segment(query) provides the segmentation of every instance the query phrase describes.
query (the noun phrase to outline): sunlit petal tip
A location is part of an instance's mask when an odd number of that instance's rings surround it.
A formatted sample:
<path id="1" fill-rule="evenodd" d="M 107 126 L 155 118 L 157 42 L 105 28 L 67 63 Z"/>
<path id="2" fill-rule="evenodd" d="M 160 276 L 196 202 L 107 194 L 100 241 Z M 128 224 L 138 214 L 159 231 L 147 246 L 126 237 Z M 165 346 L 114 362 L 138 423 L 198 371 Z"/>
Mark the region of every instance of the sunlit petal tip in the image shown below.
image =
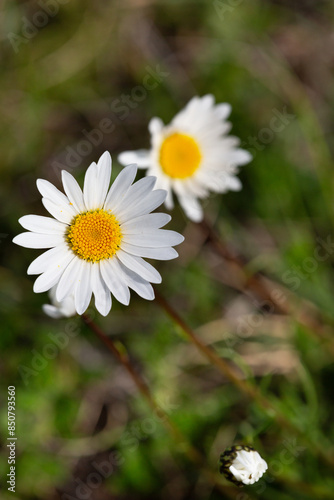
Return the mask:
<path id="1" fill-rule="evenodd" d="M 101 156 L 99 159 L 98 164 L 98 166 L 102 167 L 107 166 L 111 166 L 112 162 L 112 159 L 110 153 L 107 151 L 105 151 Z"/>
<path id="2" fill-rule="evenodd" d="M 154 117 L 150 120 L 148 127 L 151 134 L 155 134 L 160 132 L 163 129 L 164 125 L 163 121 L 160 118 Z"/>

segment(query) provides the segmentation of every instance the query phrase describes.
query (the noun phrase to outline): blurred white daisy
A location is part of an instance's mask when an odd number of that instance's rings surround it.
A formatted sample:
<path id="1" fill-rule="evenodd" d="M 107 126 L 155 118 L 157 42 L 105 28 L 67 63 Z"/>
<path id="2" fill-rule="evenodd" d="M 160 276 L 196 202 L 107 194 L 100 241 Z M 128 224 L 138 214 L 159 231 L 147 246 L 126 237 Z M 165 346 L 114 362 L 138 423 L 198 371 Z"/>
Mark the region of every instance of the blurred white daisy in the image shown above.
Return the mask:
<path id="1" fill-rule="evenodd" d="M 189 219 L 199 222 L 203 217 L 203 211 L 198 199 L 208 198 L 209 190 L 220 194 L 230 190 L 237 191 L 242 187 L 240 180 L 235 176 L 238 172 L 238 166 L 246 164 L 253 158 L 249 152 L 238 147 L 240 142 L 238 138 L 227 135 L 232 125 L 226 120 L 231 111 L 231 106 L 226 103 L 216 105 L 212 94 L 200 98 L 195 96 L 180 113 L 176 115 L 170 124 L 165 126 L 159 118 L 153 118 L 149 124 L 149 130 L 151 134 L 151 150 L 126 151 L 120 154 L 118 159 L 121 164 L 137 163 L 139 168 L 147 168 L 147 174 L 157 176 L 157 187 L 167 190 L 168 194 L 165 203 L 166 207 L 170 210 L 174 207 L 172 191 L 175 192 L 182 207 Z"/>
<path id="2" fill-rule="evenodd" d="M 50 298 L 51 304 L 43 304 L 42 308 L 45 314 L 55 319 L 64 318 L 68 318 L 73 316 L 77 314 L 74 301 L 74 295 L 71 295 L 64 299 L 63 301 L 59 302 L 56 297 L 56 292 L 57 286 L 53 286 L 49 292 L 49 296 Z"/>
<path id="3" fill-rule="evenodd" d="M 221 455 L 220 459 L 221 463 L 220 472 L 224 474 L 227 479 L 240 486 L 253 484 L 261 478 L 268 468 L 266 461 L 260 456 L 261 455 L 250 446 L 236 445 L 229 448 Z"/>
<path id="4" fill-rule="evenodd" d="M 62 179 L 65 195 L 49 182 L 41 179 L 37 179 L 37 186 L 42 196 L 43 205 L 54 218 L 32 215 L 23 216 L 19 221 L 22 226 L 30 231 L 16 236 L 13 241 L 17 244 L 30 248 L 51 248 L 31 263 L 28 269 L 28 274 L 40 274 L 33 285 L 36 293 L 44 292 L 56 285 L 56 299 L 59 303 L 73 294 L 75 307 L 78 314 L 84 314 L 94 293 L 96 309 L 103 315 L 107 315 L 111 308 L 111 292 L 116 299 L 123 304 L 128 305 L 130 298 L 129 287 L 144 299 L 154 300 L 154 292 L 150 283 L 161 283 L 161 277 L 154 267 L 145 261 L 142 257 L 164 260 L 172 259 L 179 256 L 172 246 L 180 244 L 184 240 L 183 236 L 173 231 L 160 229 L 171 220 L 169 215 L 161 213 L 150 213 L 165 201 L 166 191 L 153 189 L 156 181 L 156 177 L 146 177 L 133 184 L 137 171 L 136 165 L 131 165 L 121 171 L 109 190 L 111 171 L 111 156 L 106 151 L 97 164 L 92 162 L 85 175 L 83 192 L 73 176 L 62 170 Z"/>

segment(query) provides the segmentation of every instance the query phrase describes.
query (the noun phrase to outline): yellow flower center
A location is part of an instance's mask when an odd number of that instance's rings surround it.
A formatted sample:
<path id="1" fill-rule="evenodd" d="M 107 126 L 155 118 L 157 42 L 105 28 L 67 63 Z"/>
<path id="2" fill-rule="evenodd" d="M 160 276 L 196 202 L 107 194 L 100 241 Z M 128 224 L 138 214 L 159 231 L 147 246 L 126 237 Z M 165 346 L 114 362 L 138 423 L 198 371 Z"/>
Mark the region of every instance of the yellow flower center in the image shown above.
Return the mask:
<path id="1" fill-rule="evenodd" d="M 163 142 L 160 151 L 160 164 L 165 174 L 173 178 L 178 178 L 183 179 L 191 176 L 196 171 L 200 164 L 202 157 L 200 149 L 196 141 L 191 137 L 187 135 L 178 133 L 173 133 L 167 137 Z"/>
<path id="2" fill-rule="evenodd" d="M 119 249 L 122 238 L 120 226 L 114 215 L 103 210 L 97 210 L 80 214 L 75 217 L 72 222 L 67 233 L 67 241 L 72 251 L 80 258 L 90 262 L 95 262 L 112 257 Z"/>

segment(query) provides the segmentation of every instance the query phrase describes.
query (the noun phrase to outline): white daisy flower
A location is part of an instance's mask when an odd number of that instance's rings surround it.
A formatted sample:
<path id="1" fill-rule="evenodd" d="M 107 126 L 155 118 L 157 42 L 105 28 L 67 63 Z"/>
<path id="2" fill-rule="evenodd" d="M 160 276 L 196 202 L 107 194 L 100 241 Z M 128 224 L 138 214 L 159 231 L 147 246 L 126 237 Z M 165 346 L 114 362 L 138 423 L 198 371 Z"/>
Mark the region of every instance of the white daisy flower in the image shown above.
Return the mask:
<path id="1" fill-rule="evenodd" d="M 226 478 L 239 486 L 253 484 L 261 478 L 268 468 L 266 461 L 261 457 L 259 453 L 249 446 L 237 445 L 227 449 L 221 456 L 220 459 L 221 463 L 220 472 L 224 474 Z"/>
<path id="2" fill-rule="evenodd" d="M 75 309 L 74 295 L 71 295 L 64 299 L 63 301 L 59 302 L 56 297 L 56 292 L 57 286 L 53 286 L 49 292 L 49 296 L 50 298 L 51 304 L 43 304 L 42 308 L 45 314 L 46 314 L 52 318 L 56 319 L 63 318 L 68 318 L 73 316 L 77 314 L 76 307 Z"/>
<path id="3" fill-rule="evenodd" d="M 153 190 L 156 181 L 156 177 L 146 177 L 133 184 L 137 171 L 136 165 L 130 165 L 123 169 L 109 189 L 111 170 L 111 156 L 106 151 L 97 164 L 92 162 L 85 175 L 83 192 L 74 178 L 66 171 L 62 171 L 62 179 L 65 195 L 49 182 L 41 179 L 37 179 L 37 186 L 42 196 L 43 205 L 54 218 L 32 215 L 23 216 L 19 221 L 22 226 L 30 231 L 16 236 L 13 241 L 19 245 L 30 248 L 51 248 L 31 263 L 28 269 L 28 274 L 40 274 L 33 285 L 36 293 L 44 292 L 56 285 L 56 299 L 59 303 L 73 294 L 76 313 L 83 314 L 90 302 L 93 293 L 95 297 L 95 306 L 102 315 L 107 315 L 111 308 L 111 293 L 122 304 L 128 305 L 130 298 L 129 287 L 144 299 L 154 300 L 154 292 L 150 283 L 161 283 L 161 277 L 154 267 L 144 260 L 143 257 L 161 260 L 168 260 L 179 256 L 172 246 L 180 244 L 184 240 L 183 236 L 173 231 L 160 229 L 170 221 L 171 217 L 163 213 L 150 213 L 163 203 L 167 193 L 161 189 Z"/>
<path id="4" fill-rule="evenodd" d="M 238 138 L 227 135 L 232 125 L 226 120 L 231 111 L 231 106 L 226 103 L 216 105 L 212 95 L 207 95 L 201 98 L 195 96 L 180 113 L 176 115 L 170 124 L 165 126 L 159 118 L 153 118 L 149 124 L 149 130 L 151 134 L 151 150 L 126 151 L 120 154 L 118 158 L 119 162 L 124 165 L 135 162 L 142 168 L 147 168 L 147 174 L 157 176 L 157 187 L 167 190 L 168 194 L 165 203 L 166 207 L 170 210 L 174 206 L 173 202 L 172 191 L 176 194 L 181 205 L 189 219 L 199 223 L 203 218 L 203 211 L 198 199 L 208 198 L 209 190 L 220 194 L 230 190 L 237 191 L 242 187 L 240 180 L 235 176 L 238 172 L 238 166 L 246 164 L 253 158 L 249 152 L 238 147 L 240 142 Z"/>

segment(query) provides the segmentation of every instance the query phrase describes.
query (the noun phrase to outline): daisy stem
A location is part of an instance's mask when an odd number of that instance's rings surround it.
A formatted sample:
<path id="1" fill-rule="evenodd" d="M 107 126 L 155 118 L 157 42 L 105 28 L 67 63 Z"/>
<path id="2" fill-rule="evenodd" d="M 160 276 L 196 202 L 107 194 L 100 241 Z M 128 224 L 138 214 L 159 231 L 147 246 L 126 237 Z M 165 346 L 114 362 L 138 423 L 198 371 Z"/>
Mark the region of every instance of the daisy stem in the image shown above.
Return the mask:
<path id="1" fill-rule="evenodd" d="M 166 299 L 155 289 L 155 293 L 156 299 L 159 304 L 176 324 L 178 325 L 190 340 L 202 353 L 208 360 L 216 366 L 223 375 L 225 377 L 232 383 L 238 387 L 242 392 L 251 398 L 256 400 L 261 403 L 261 405 L 270 410 L 270 404 L 256 389 L 244 380 L 240 378 L 240 373 L 232 367 L 220 357 L 217 354 L 213 349 L 205 344 L 198 338 L 190 327 L 186 323 Z"/>
<path id="2" fill-rule="evenodd" d="M 319 337 L 328 344 L 326 346 L 334 357 L 334 346 L 330 327 L 326 325 L 326 321 L 321 315 L 315 306 L 296 296 L 292 291 L 288 290 L 282 285 L 278 284 L 259 274 L 249 274 L 245 268 L 246 260 L 239 257 L 232 253 L 226 246 L 221 239 L 208 222 L 204 220 L 199 224 L 217 254 L 221 256 L 225 261 L 229 263 L 241 281 L 243 291 L 250 290 L 257 296 L 266 302 L 267 305 L 273 306 L 278 313 L 291 316 L 310 333 L 317 338 Z M 279 300 L 274 292 L 278 290 L 282 291 Z"/>
<path id="3" fill-rule="evenodd" d="M 82 318 L 84 322 L 90 329 L 104 344 L 117 360 L 126 370 L 132 379 L 139 391 L 155 414 L 157 415 L 181 450 L 188 458 L 203 474 L 211 485 L 217 488 L 223 493 L 228 495 L 231 499 L 235 498 L 235 489 L 223 485 L 218 481 L 219 476 L 215 474 L 209 469 L 204 466 L 206 460 L 202 455 L 187 439 L 171 420 L 166 412 L 156 403 L 147 384 L 140 374 L 135 369 L 132 365 L 127 354 L 119 349 L 115 344 L 111 338 L 106 335 L 97 324 L 93 322 L 89 316 L 83 314 Z"/>
<path id="4" fill-rule="evenodd" d="M 322 446 L 310 439 L 305 434 L 302 428 L 295 425 L 279 410 L 269 400 L 263 396 L 259 390 L 247 381 L 241 378 L 238 371 L 219 356 L 214 349 L 203 343 L 178 313 L 162 295 L 155 289 L 156 301 L 172 320 L 176 324 L 181 328 L 184 333 L 188 338 L 209 361 L 212 364 L 216 366 L 221 373 L 245 395 L 256 402 L 261 407 L 265 410 L 270 417 L 275 417 L 277 423 L 282 427 L 299 435 L 303 441 L 307 441 L 310 445 L 317 453 L 322 460 L 331 466 L 334 466 L 334 457 L 332 453 L 327 453 Z"/>

